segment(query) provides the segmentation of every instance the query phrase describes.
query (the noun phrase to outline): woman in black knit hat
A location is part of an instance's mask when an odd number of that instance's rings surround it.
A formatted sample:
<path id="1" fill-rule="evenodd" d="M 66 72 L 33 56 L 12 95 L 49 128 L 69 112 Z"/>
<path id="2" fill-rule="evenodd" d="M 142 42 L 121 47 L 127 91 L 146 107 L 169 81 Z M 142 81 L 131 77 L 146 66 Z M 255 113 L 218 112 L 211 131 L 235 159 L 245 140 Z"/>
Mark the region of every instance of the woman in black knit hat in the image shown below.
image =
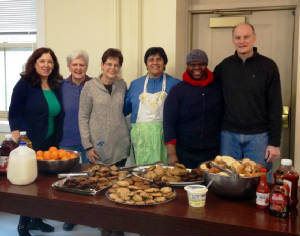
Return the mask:
<path id="1" fill-rule="evenodd" d="M 165 102 L 164 108 L 163 119 L 164 140 L 167 148 L 169 165 L 173 165 L 178 162 L 182 163 L 188 168 L 197 168 L 200 163 L 213 159 L 219 152 L 219 143 L 222 114 L 222 96 L 220 83 L 214 80 L 213 73 L 207 68 L 208 60 L 206 53 L 198 48 L 190 52 L 187 56 L 187 68 L 183 75 L 183 81 L 172 88 Z"/>

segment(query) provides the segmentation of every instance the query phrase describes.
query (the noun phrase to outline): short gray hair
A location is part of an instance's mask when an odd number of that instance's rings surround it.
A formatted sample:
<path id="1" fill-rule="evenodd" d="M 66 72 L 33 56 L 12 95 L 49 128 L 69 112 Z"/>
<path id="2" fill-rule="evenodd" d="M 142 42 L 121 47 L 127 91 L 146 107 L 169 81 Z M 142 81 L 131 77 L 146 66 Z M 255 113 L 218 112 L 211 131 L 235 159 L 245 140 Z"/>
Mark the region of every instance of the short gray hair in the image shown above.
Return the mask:
<path id="1" fill-rule="evenodd" d="M 88 66 L 89 61 L 89 57 L 87 52 L 83 50 L 76 50 L 74 51 L 68 55 L 66 59 L 67 59 L 67 66 L 70 66 L 71 62 L 75 59 L 82 58 L 85 62 L 86 66 Z"/>

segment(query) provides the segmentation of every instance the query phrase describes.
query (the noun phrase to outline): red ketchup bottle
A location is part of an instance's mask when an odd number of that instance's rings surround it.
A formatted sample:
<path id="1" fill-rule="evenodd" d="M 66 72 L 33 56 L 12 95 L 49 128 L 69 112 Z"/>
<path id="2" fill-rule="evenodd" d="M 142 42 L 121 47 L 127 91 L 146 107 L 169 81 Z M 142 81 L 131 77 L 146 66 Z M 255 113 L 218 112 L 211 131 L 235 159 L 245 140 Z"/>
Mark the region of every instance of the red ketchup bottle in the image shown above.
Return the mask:
<path id="1" fill-rule="evenodd" d="M 274 173 L 274 178 L 275 184 L 273 188 L 272 189 L 270 196 L 270 201 L 269 210 L 271 215 L 282 217 L 287 217 L 289 213 L 289 196 L 290 188 L 288 184 L 284 184 L 284 177 L 287 172 L 287 165 L 286 160 L 288 159 L 282 159 L 280 168 Z"/>
<path id="2" fill-rule="evenodd" d="M 283 185 L 288 189 L 289 201 L 289 207 L 292 208 L 296 208 L 297 203 L 298 205 L 297 189 L 299 177 L 299 174 L 293 170 L 292 164 L 292 160 L 290 159 L 282 159 L 280 168 L 274 173 L 274 179 L 276 178 L 277 174 L 279 174 L 283 175 Z"/>
<path id="3" fill-rule="evenodd" d="M 257 186 L 256 193 L 256 204 L 257 208 L 264 209 L 268 208 L 269 207 L 269 203 L 270 191 L 268 184 L 267 185 L 266 174 L 267 170 L 264 168 L 263 167 L 260 171 L 262 175 L 261 174 L 259 185 Z"/>
<path id="4" fill-rule="evenodd" d="M 18 147 L 18 145 L 17 143 L 13 141 L 12 136 L 11 134 L 7 134 L 6 133 L 5 138 L 1 145 L 0 162 L 0 172 L 4 172 L 5 174 L 8 163 L 8 159 L 10 152 L 14 149 Z"/>

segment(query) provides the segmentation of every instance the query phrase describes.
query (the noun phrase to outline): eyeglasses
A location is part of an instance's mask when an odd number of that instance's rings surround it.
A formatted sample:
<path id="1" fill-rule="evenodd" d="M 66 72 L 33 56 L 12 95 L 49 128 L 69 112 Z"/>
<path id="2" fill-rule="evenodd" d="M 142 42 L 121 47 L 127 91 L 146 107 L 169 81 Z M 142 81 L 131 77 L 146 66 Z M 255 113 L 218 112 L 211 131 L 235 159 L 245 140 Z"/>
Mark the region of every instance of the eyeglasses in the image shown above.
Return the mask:
<path id="1" fill-rule="evenodd" d="M 116 68 L 120 68 L 120 65 L 119 64 L 105 63 L 104 63 L 106 66 Z"/>
<path id="2" fill-rule="evenodd" d="M 201 63 L 189 63 L 188 66 L 192 68 L 200 67 L 204 67 L 208 65 Z"/>

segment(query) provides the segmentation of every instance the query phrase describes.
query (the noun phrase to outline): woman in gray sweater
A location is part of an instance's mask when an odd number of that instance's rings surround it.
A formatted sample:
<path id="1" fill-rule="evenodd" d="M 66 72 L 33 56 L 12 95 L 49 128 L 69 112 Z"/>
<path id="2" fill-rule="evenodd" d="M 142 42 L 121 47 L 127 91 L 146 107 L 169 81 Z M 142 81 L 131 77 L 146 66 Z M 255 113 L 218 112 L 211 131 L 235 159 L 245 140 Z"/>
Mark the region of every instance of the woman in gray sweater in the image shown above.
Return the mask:
<path id="1" fill-rule="evenodd" d="M 83 88 L 80 96 L 79 115 L 79 125 L 82 144 L 87 152 L 87 157 L 91 163 L 100 163 L 108 165 L 115 164 L 118 166 L 124 166 L 128 155 L 129 155 L 130 143 L 129 132 L 125 118 L 122 111 L 124 102 L 124 98 L 126 90 L 126 83 L 122 80 L 117 79 L 123 62 L 123 57 L 120 50 L 111 48 L 104 52 L 102 59 L 101 68 L 103 72 L 98 78 L 94 78 L 86 83 Z"/>

